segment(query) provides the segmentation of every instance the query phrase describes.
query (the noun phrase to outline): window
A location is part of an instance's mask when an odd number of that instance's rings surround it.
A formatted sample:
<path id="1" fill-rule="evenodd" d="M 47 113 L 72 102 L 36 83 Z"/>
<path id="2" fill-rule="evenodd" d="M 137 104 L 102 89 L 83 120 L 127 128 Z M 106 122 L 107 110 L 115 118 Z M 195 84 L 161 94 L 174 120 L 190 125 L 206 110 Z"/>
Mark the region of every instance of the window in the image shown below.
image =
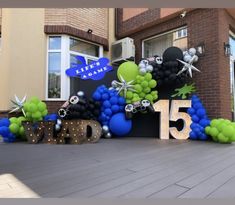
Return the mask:
<path id="1" fill-rule="evenodd" d="M 57 99 L 61 98 L 61 37 L 50 37 L 49 40 L 48 60 L 48 98 L 57 98 Z"/>
<path id="2" fill-rule="evenodd" d="M 47 81 L 47 92 L 46 90 L 48 100 L 66 100 L 69 96 L 71 94 L 75 93 L 79 90 L 81 79 L 77 78 L 69 78 L 65 73 L 66 69 L 68 69 L 72 63 L 79 63 L 76 57 L 78 55 L 83 56 L 88 64 L 92 61 L 98 60 L 98 58 L 103 56 L 103 48 L 102 46 L 91 43 L 78 39 L 64 35 L 59 36 L 48 36 L 48 63 L 47 68 L 48 66 Z"/>
<path id="3" fill-rule="evenodd" d="M 155 55 L 157 55 L 162 56 L 163 52 L 169 47 L 174 46 L 181 48 L 182 50 L 186 50 L 188 42 L 187 41 L 187 28 L 183 27 L 185 28 L 181 28 L 165 33 L 161 34 L 157 36 L 152 37 L 143 41 L 142 43 L 143 49 L 142 48 L 143 53 L 142 55 L 144 58 L 151 57 Z"/>
<path id="4" fill-rule="evenodd" d="M 183 28 L 185 29 L 181 29 L 177 31 L 176 32 L 176 39 L 183 38 L 187 37 L 187 28 Z"/>

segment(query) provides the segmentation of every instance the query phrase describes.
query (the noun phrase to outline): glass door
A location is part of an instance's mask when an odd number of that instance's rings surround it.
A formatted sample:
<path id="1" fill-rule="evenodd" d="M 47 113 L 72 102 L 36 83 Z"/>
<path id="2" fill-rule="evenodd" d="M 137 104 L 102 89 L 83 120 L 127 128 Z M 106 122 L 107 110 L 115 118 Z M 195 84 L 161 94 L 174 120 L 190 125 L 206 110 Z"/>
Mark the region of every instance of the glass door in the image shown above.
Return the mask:
<path id="1" fill-rule="evenodd" d="M 231 105 L 232 117 L 234 121 L 235 119 L 235 36 L 234 34 L 230 32 L 229 42 L 231 51 L 230 60 L 230 77 L 231 81 L 230 79 L 231 85 Z"/>

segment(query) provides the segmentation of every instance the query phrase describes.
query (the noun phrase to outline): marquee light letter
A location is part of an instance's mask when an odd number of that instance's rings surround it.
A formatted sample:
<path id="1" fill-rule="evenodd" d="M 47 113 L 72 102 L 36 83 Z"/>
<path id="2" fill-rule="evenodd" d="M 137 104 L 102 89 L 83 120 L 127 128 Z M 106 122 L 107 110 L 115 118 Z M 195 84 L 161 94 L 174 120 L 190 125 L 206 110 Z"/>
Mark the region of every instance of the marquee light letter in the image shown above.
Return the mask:
<path id="1" fill-rule="evenodd" d="M 156 112 L 160 112 L 160 139 L 169 139 L 169 133 L 176 139 L 188 139 L 190 130 L 191 119 L 189 115 L 187 113 L 183 112 L 179 112 L 180 107 L 181 108 L 187 108 L 191 107 L 191 100 L 172 100 L 171 108 L 170 111 L 170 115 L 169 112 L 169 100 L 159 100 L 153 105 L 154 109 Z M 183 129 L 179 132 L 176 127 L 169 128 L 169 120 L 172 121 L 176 121 L 180 119 L 182 119 L 184 124 Z"/>
<path id="2" fill-rule="evenodd" d="M 182 119 L 184 124 L 183 129 L 180 131 L 177 130 L 177 128 L 173 127 L 170 128 L 170 134 L 176 139 L 182 140 L 183 139 L 187 139 L 189 138 L 189 134 L 191 130 L 190 127 L 191 122 L 191 118 L 187 113 L 183 112 L 179 112 L 179 108 L 187 108 L 191 107 L 191 101 L 189 100 L 173 100 L 171 104 L 170 116 L 170 120 L 172 121 L 176 121 L 180 119 Z"/>
<path id="3" fill-rule="evenodd" d="M 169 139 L 169 100 L 159 100 L 153 105 L 154 109 L 156 112 L 160 112 L 160 139 Z"/>

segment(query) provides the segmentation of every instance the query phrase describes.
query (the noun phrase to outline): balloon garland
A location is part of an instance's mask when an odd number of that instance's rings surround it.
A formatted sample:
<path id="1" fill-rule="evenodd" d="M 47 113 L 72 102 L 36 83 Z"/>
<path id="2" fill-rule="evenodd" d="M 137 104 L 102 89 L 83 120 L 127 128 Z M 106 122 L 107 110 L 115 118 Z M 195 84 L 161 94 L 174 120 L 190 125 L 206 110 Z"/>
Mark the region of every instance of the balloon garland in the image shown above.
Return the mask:
<path id="1" fill-rule="evenodd" d="M 153 57 L 148 59 L 149 60 L 149 64 L 153 66 L 152 76 L 158 83 L 158 87 L 165 86 L 178 84 L 182 84 L 186 82 L 187 77 L 187 73 L 181 73 L 183 74 L 177 76 L 177 73 L 181 70 L 182 66 L 182 64 L 178 62 L 178 60 L 176 59 L 183 60 L 183 53 L 180 48 L 174 47 L 170 47 L 164 51 L 162 59 L 157 55 Z"/>
<path id="2" fill-rule="evenodd" d="M 24 103 L 23 107 L 25 111 L 27 120 L 35 122 L 43 120 L 43 117 L 47 115 L 48 113 L 48 112 L 47 108 L 46 103 L 42 102 L 38 97 L 32 97 L 30 100 L 25 103 Z"/>
<path id="3" fill-rule="evenodd" d="M 117 70 L 117 76 L 118 80 L 113 81 L 110 88 L 103 85 L 99 86 L 92 95 L 92 99 L 87 99 L 84 92 L 80 91 L 75 95 L 71 96 L 68 100 L 62 107 L 66 112 L 65 118 L 56 114 L 48 114 L 47 105 L 36 97 L 32 97 L 29 101 L 26 101 L 26 96 L 21 100 L 16 96 L 13 102 L 14 106 L 11 112 L 21 111 L 25 116 L 0 119 L 0 134 L 5 142 L 13 142 L 17 138 L 24 141 L 24 129 L 22 125 L 22 121 L 30 121 L 34 123 L 42 120 L 47 121 L 56 121 L 55 126 L 55 130 L 61 130 L 61 120 L 58 118 L 75 119 L 91 119 L 98 120 L 102 126 L 102 130 L 104 137 L 109 138 L 113 135 L 118 136 L 125 136 L 132 130 L 132 121 L 126 117 L 124 107 L 128 104 L 132 104 L 147 100 L 152 104 L 158 99 L 158 94 L 156 87 L 166 86 L 171 85 L 184 84 L 184 86 L 175 90 L 177 92 L 171 97 L 181 97 L 186 100 L 188 94 L 195 92 L 194 84 L 188 85 L 184 83 L 188 77 L 192 77 L 192 70 L 199 71 L 193 64 L 198 61 L 195 48 L 191 48 L 187 51 L 183 52 L 178 47 L 171 47 L 165 50 L 162 57 L 156 55 L 150 58 L 141 60 L 138 65 L 133 62 L 126 62 L 121 64 Z M 191 129 L 189 139 L 196 140 L 207 140 L 211 137 L 213 141 L 221 143 L 231 143 L 235 141 L 235 122 L 223 119 L 215 119 L 210 121 L 203 106 L 201 101 L 198 96 L 193 95 L 191 99 L 193 106 L 186 111 L 191 117 L 192 123 L 190 127 Z"/>
<path id="4" fill-rule="evenodd" d="M 26 118 L 22 116 L 17 118 L 15 117 L 10 118 L 11 125 L 10 123 L 9 129 L 11 132 L 12 133 L 18 138 L 22 140 L 26 140 L 24 133 L 25 134 L 24 126 L 23 128 L 22 122 L 27 120 L 26 119 Z"/>
<path id="5" fill-rule="evenodd" d="M 192 101 L 192 107 L 187 110 L 187 112 L 191 117 L 192 123 L 190 127 L 192 131 L 190 133 L 189 139 L 196 140 L 208 140 L 208 137 L 205 132 L 205 127 L 209 125 L 210 123 L 210 121 L 206 113 L 206 111 L 201 102 L 198 96 L 194 95 L 193 95 L 191 99 Z"/>
<path id="6" fill-rule="evenodd" d="M 66 119 L 87 119 L 97 120 L 100 113 L 100 104 L 99 102 L 95 102 L 92 98 L 88 99 L 83 91 L 79 91 L 77 94 L 73 95 L 71 95 L 69 99 L 65 102 L 59 110 L 58 113 L 61 118 Z"/>
<path id="7" fill-rule="evenodd" d="M 230 143 L 235 142 L 235 122 L 231 122 L 230 120 L 223 119 L 221 118 L 219 119 L 213 119 L 210 124 L 211 125 L 207 126 L 205 130 L 206 134 L 211 136 L 213 140 L 213 141 L 221 143 Z"/>
<path id="8" fill-rule="evenodd" d="M 93 94 L 93 99 L 101 103 L 101 111 L 100 115 L 98 119 L 102 126 L 103 132 L 105 137 L 110 138 L 112 134 L 111 133 L 109 127 L 109 123 L 112 117 L 117 113 L 124 113 L 124 106 L 126 105 L 126 101 L 124 97 L 121 97 L 115 89 L 109 89 L 104 85 L 102 85 L 98 87 L 97 88 Z M 116 123 L 117 128 L 118 126 L 120 130 L 123 129 L 122 127 L 117 124 Z M 113 123 L 112 124 L 114 127 Z"/>
<path id="9" fill-rule="evenodd" d="M 2 136 L 3 140 L 3 142 L 10 143 L 15 141 L 15 135 L 10 131 L 9 127 L 11 123 L 9 119 L 7 118 L 4 118 L 0 119 L 0 136 Z"/>
<path id="10" fill-rule="evenodd" d="M 144 69 L 143 67 L 144 65 L 139 69 L 137 65 L 135 63 L 131 62 L 126 62 L 121 64 L 118 68 L 117 73 L 118 78 L 122 80 L 124 79 L 125 81 L 132 82 L 132 84 L 131 88 L 126 90 L 126 92 L 120 92 L 120 95 L 126 98 L 126 103 L 134 103 L 139 101 L 143 99 L 147 99 L 148 100 L 152 103 L 158 98 L 158 94 L 156 90 L 151 90 L 154 89 L 157 85 L 157 81 L 153 79 L 152 78 L 152 74 L 150 73 L 149 72 L 151 69 L 148 70 L 148 73 L 145 69 L 146 72 L 140 71 Z M 113 81 L 112 85 L 114 89 L 116 89 L 119 93 L 120 89 L 115 86 L 116 81 Z M 150 67 L 150 64 L 145 66 Z M 142 64 L 144 64 L 143 61 Z"/>

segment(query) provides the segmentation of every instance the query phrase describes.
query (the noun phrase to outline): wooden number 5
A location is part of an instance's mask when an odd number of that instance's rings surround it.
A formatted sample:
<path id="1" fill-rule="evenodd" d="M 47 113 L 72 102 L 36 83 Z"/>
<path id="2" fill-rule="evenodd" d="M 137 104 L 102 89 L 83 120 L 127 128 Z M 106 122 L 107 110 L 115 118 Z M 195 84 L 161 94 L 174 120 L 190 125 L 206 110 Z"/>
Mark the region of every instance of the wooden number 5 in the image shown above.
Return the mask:
<path id="1" fill-rule="evenodd" d="M 180 119 L 182 119 L 184 124 L 183 129 L 180 131 L 177 130 L 177 128 L 173 127 L 170 128 L 170 132 L 172 136 L 176 139 L 188 139 L 189 137 L 190 130 L 191 118 L 187 113 L 183 112 L 179 112 L 179 108 L 187 108 L 191 107 L 191 101 L 189 100 L 172 100 L 170 114 L 170 120 L 172 121 L 176 121 Z"/>

